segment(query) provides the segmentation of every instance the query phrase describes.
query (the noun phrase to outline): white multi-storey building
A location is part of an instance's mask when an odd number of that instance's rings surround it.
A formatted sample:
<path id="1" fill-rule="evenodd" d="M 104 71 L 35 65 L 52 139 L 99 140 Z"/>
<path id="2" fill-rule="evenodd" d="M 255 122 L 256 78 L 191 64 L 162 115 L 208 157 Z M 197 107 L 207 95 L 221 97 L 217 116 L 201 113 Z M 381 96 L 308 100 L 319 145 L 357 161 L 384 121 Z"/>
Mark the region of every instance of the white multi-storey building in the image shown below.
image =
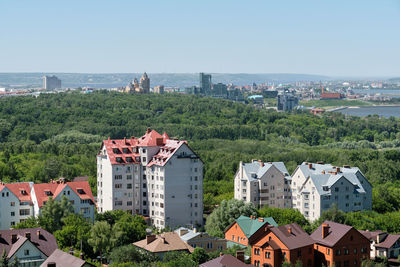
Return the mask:
<path id="1" fill-rule="evenodd" d="M 186 141 L 182 141 L 170 139 L 166 133 L 162 135 L 153 130 L 148 129 L 145 135 L 139 138 L 112 140 L 104 140 L 97 158 L 98 211 L 102 212 L 110 210 L 125 210 L 132 214 L 139 214 L 150 217 L 153 225 L 160 228 L 203 224 L 203 163 L 195 153 L 191 150 Z"/>
<path id="2" fill-rule="evenodd" d="M 358 168 L 346 165 L 341 168 L 332 166 L 331 164 L 317 163 L 318 164 L 305 162 L 298 166 L 292 175 L 292 188 L 293 208 L 297 209 L 308 219 L 313 221 L 319 218 L 324 210 L 328 209 L 335 203 L 339 208 L 345 212 L 367 210 L 372 209 L 372 187 L 366 178 Z"/>
<path id="3" fill-rule="evenodd" d="M 51 183 L 35 184 L 31 182 L 15 183 L 3 184 L 5 183 L 0 183 L 0 230 L 8 229 L 25 220 L 32 216 L 39 216 L 41 209 L 50 196 L 51 197 L 56 200 L 61 200 L 61 196 L 66 196 L 73 206 L 76 213 L 80 213 L 86 218 L 92 221 L 94 220 L 95 208 L 93 196 L 88 182 L 64 182 L 62 179 L 58 181 L 52 181 Z"/>
<path id="4" fill-rule="evenodd" d="M 234 195 L 236 199 L 251 203 L 252 203 L 257 207 L 261 207 L 265 206 L 281 208 L 291 208 L 292 206 L 291 194 L 290 190 L 291 178 L 283 162 L 270 162 L 266 163 L 254 160 L 250 163 L 239 162 L 239 167 L 234 179 L 235 189 Z"/>

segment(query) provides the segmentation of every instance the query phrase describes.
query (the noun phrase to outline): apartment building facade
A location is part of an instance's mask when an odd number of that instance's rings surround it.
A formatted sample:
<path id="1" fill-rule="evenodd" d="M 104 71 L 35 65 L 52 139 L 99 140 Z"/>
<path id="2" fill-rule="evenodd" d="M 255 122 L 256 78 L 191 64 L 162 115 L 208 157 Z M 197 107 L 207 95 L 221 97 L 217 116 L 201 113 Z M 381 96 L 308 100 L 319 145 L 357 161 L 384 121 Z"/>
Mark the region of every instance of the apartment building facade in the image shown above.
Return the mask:
<path id="1" fill-rule="evenodd" d="M 165 132 L 162 136 L 156 131 L 148 129 L 142 137 L 136 138 L 113 140 L 104 140 L 97 158 L 98 212 L 104 212 L 110 210 L 124 210 L 132 214 L 139 214 L 150 217 L 152 224 L 159 228 L 181 226 L 194 226 L 203 224 L 203 164 L 199 157 L 194 153 L 185 141 L 171 139 Z"/>
<path id="2" fill-rule="evenodd" d="M 94 221 L 95 207 L 95 202 L 88 182 L 66 182 L 62 179 L 57 181 L 53 181 L 49 183 L 37 184 L 30 182 L 3 184 L 5 183 L 0 183 L 0 230 L 8 229 L 25 220 L 32 216 L 39 216 L 42 208 L 46 201 L 51 197 L 56 200 L 61 200 L 61 196 L 66 196 L 74 208 L 75 213 L 81 214 L 90 221 Z"/>
<path id="3" fill-rule="evenodd" d="M 266 206 L 280 208 L 292 208 L 291 182 L 291 178 L 283 162 L 268 162 L 266 163 L 254 160 L 250 163 L 246 163 L 240 162 L 238 170 L 234 178 L 234 182 L 235 188 L 234 197 L 239 200 L 242 200 L 249 203 L 253 203 L 255 207 L 261 207 Z"/>
<path id="4" fill-rule="evenodd" d="M 329 164 L 325 164 L 321 162 L 317 163 L 309 163 L 305 162 L 298 166 L 292 175 L 291 191 L 292 191 L 293 208 L 297 209 L 308 219 L 313 221 L 319 218 L 324 210 L 329 209 L 334 203 L 344 212 L 368 210 L 372 208 L 372 187 L 366 178 L 357 167 L 351 167 L 346 165 L 342 167 L 336 167 Z"/>

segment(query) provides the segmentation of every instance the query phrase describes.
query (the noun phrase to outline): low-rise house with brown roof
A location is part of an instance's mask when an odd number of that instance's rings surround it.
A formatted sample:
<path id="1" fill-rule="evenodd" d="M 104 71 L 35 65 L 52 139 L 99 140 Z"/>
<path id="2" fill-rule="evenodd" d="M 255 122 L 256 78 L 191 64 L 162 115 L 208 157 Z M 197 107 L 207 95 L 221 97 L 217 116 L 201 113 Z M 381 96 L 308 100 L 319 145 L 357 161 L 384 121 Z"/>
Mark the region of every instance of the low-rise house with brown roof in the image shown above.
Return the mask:
<path id="1" fill-rule="evenodd" d="M 28 228 L 24 229 L 0 230 L 0 251 L 5 251 L 9 260 L 12 261 L 17 257 L 21 266 L 38 266 L 42 263 L 58 248 L 56 240 L 53 235 L 41 228 Z"/>
<path id="2" fill-rule="evenodd" d="M 194 248 L 199 247 L 204 249 L 208 252 L 214 251 L 217 250 L 222 251 L 226 249 L 227 247 L 227 241 L 224 239 L 211 236 L 208 233 L 204 232 L 198 232 L 196 228 L 192 230 L 187 228 L 181 227 L 174 231 L 179 235 L 179 236 L 182 240 Z"/>
<path id="3" fill-rule="evenodd" d="M 244 263 L 244 252 L 240 252 L 240 257 L 238 252 L 236 257 L 233 256 L 228 254 L 224 255 L 222 255 L 219 257 L 199 265 L 199 267 L 254 267 L 253 265 Z"/>
<path id="4" fill-rule="evenodd" d="M 370 240 L 370 258 L 373 259 L 377 256 L 375 244 L 380 243 L 388 236 L 388 233 L 379 230 L 377 231 L 366 231 L 360 230 L 359 232 L 363 234 L 366 238 Z"/>
<path id="5" fill-rule="evenodd" d="M 263 234 L 259 236 L 259 238 L 251 243 L 252 248 L 251 251 L 251 261 L 253 265 L 257 267 L 264 266 L 272 266 L 277 267 L 282 266 L 283 262 L 290 262 L 295 265 L 297 261 L 302 262 L 302 267 L 310 267 L 314 266 L 314 241 L 297 223 L 293 223 L 277 227 L 268 226 L 263 229 L 264 230 Z"/>
<path id="6" fill-rule="evenodd" d="M 269 225 L 276 226 L 278 225 L 272 217 L 264 217 L 257 218 L 254 216 L 249 217 L 245 216 L 241 216 L 225 229 L 225 238 L 227 241 L 227 246 L 231 247 L 235 245 L 238 245 L 242 247 L 246 247 L 250 244 L 252 240 L 257 239 L 258 236 L 264 232 L 264 228 Z"/>
<path id="7" fill-rule="evenodd" d="M 372 232 L 366 231 L 360 231 L 363 235 L 369 239 L 371 243 L 371 258 L 380 257 L 385 257 L 389 259 L 397 259 L 400 254 L 400 235 L 396 234 L 389 234 L 385 232 L 379 231 Z"/>
<path id="8" fill-rule="evenodd" d="M 147 238 L 132 244 L 139 248 L 143 249 L 156 255 L 161 259 L 162 259 L 165 253 L 173 251 L 179 251 L 191 253 L 194 251 L 194 248 L 187 244 L 186 242 L 182 241 L 178 234 L 174 232 L 166 232 L 159 235 L 149 235 L 145 237 Z"/>
<path id="9" fill-rule="evenodd" d="M 93 265 L 87 262 L 83 259 L 76 257 L 59 249 L 56 249 L 46 260 L 46 261 L 41 264 L 40 267 L 91 267 L 95 265 Z"/>
<path id="10" fill-rule="evenodd" d="M 370 259 L 370 240 L 357 230 L 350 226 L 329 221 L 326 221 L 318 227 L 311 235 L 311 237 L 314 241 L 315 257 L 315 266 L 322 266 L 323 263 L 327 267 L 335 266 L 336 267 L 361 266 L 361 262 L 365 259 Z"/>

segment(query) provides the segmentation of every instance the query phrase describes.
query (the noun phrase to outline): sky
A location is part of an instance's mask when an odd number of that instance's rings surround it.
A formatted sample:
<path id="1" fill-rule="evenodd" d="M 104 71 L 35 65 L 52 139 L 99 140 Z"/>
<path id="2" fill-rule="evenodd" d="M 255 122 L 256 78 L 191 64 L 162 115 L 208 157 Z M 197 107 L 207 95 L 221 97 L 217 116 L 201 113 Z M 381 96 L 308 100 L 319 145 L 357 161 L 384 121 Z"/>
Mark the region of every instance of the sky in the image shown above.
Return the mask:
<path id="1" fill-rule="evenodd" d="M 318 74 L 331 76 L 386 77 L 400 77 L 400 0 L 300 0 L 157 0 L 34 0 L 0 0 L 0 72 L 61 72 L 84 73 L 130 73 L 146 71 L 150 73 L 192 73 L 199 72 L 222 73 L 287 73 Z"/>

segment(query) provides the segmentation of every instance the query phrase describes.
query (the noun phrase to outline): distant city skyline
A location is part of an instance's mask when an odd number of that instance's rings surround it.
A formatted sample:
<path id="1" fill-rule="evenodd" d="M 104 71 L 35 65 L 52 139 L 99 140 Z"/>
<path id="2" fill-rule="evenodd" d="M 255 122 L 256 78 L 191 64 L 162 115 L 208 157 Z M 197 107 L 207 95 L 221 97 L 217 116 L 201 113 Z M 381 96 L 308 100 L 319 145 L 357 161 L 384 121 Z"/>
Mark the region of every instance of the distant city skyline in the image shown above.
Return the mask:
<path id="1" fill-rule="evenodd" d="M 108 1 L 104 0 L 88 1 L 54 1 L 46 0 L 34 1 L 22 0 L 18 1 L 4 0 L 0 4 L 4 26 L 0 28 L 0 72 L 94 73 L 200 73 L 286 73 L 324 75 L 331 77 L 400 77 L 400 34 L 400 1 L 392 0 L 375 1 L 371 0 L 337 1 L 330 2 L 314 0 L 297 1 L 293 0 L 275 1 L 256 0 L 250 1 L 220 0 L 187 1 L 171 0 L 130 1 L 126 0 Z"/>

